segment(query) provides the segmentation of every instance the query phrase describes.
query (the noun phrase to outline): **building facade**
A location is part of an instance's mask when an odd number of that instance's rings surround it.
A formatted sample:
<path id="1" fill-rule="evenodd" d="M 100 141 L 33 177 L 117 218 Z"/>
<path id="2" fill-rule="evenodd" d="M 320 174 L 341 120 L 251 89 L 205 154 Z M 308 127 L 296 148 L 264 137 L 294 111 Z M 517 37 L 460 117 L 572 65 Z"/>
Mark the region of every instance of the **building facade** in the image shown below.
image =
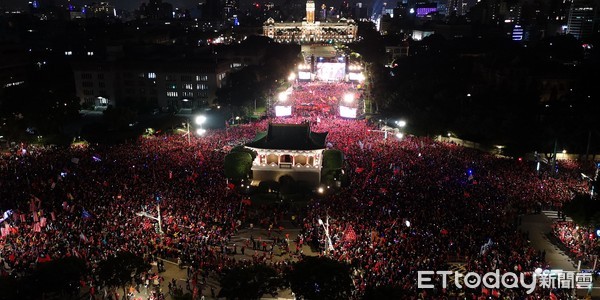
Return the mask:
<path id="1" fill-rule="evenodd" d="M 321 180 L 322 162 L 322 155 L 325 148 L 325 140 L 328 133 L 319 133 L 311 132 L 309 124 L 269 124 L 268 131 L 259 136 L 252 142 L 244 145 L 258 153 L 251 168 L 253 176 L 253 184 L 257 184 L 261 181 L 279 181 L 282 176 L 290 176 L 296 181 L 303 181 L 314 187 L 320 184 Z"/>
<path id="2" fill-rule="evenodd" d="M 595 6 L 593 2 L 588 0 L 573 0 L 569 12 L 567 28 L 567 33 L 572 35 L 578 39 L 582 39 L 590 36 L 593 34 L 594 26 L 595 10 Z"/>
<path id="3" fill-rule="evenodd" d="M 269 18 L 264 24 L 263 29 L 263 35 L 273 39 L 278 42 L 285 43 L 300 43 L 331 42 L 348 43 L 354 41 L 357 36 L 357 31 L 358 27 L 354 20 L 342 18 L 335 22 L 325 22 L 315 21 L 315 4 L 313 0 L 308 0 L 306 4 L 306 21 L 300 22 L 285 22 L 277 23 L 273 18 Z"/>
<path id="4" fill-rule="evenodd" d="M 174 111 L 191 110 L 213 104 L 216 97 L 215 92 L 220 88 L 225 77 L 229 70 L 229 64 L 213 62 L 191 62 L 187 61 L 169 62 L 156 61 L 151 63 L 139 61 L 110 62 L 98 62 L 77 63 L 73 66 L 77 96 L 85 107 L 96 109 L 104 109 L 110 105 L 115 106 L 121 105 L 138 108 L 152 109 L 159 108 L 164 111 Z"/>

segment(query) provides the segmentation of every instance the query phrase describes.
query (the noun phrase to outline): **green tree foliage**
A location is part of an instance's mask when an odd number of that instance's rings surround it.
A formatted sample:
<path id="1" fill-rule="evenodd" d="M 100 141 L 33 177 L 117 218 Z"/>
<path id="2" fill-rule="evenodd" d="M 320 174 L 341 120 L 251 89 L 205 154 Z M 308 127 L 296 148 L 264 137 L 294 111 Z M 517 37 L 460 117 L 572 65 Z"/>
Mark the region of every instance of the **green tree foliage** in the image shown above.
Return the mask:
<path id="1" fill-rule="evenodd" d="M 220 292 L 220 297 L 224 297 L 227 299 L 258 299 L 267 294 L 276 295 L 278 289 L 284 285 L 284 282 L 274 269 L 264 264 L 257 264 L 246 267 L 237 267 L 227 270 L 224 275 L 220 278 L 220 284 L 222 288 Z"/>
<path id="2" fill-rule="evenodd" d="M 129 108 L 121 106 L 117 107 L 109 106 L 103 113 L 103 117 L 105 122 L 106 122 L 108 127 L 114 130 L 124 129 L 127 128 L 130 123 L 133 123 L 137 115 L 135 111 Z"/>
<path id="3" fill-rule="evenodd" d="M 117 288 L 118 287 L 122 287 L 124 294 L 126 285 L 131 282 L 133 278 L 140 275 L 141 273 L 146 272 L 151 268 L 150 264 L 146 263 L 144 259 L 130 252 L 120 252 L 115 256 L 109 257 L 109 258 L 100 262 L 98 266 L 97 274 L 101 282 L 108 286 Z"/>
<path id="4" fill-rule="evenodd" d="M 239 45 L 239 50 L 254 53 L 264 53 L 265 60 L 259 65 L 250 65 L 228 75 L 224 85 L 216 92 L 217 96 L 217 101 L 222 105 L 230 105 L 236 107 L 245 107 L 253 111 L 255 102 L 257 107 L 265 105 L 267 99 L 273 91 L 277 89 L 281 84 L 285 83 L 287 77 L 299 59 L 300 47 L 294 44 L 284 44 L 274 43 L 271 39 L 257 36 L 252 36 Z"/>
<path id="5" fill-rule="evenodd" d="M 328 149 L 323 152 L 323 167 L 325 168 L 334 169 L 338 169 L 342 168 L 343 164 L 343 154 L 340 150 L 334 149 Z"/>
<path id="6" fill-rule="evenodd" d="M 326 184 L 331 184 L 337 179 L 341 179 L 341 169 L 343 165 L 343 154 L 340 150 L 332 149 L 328 149 L 323 152 L 323 167 L 321 173 L 321 181 Z"/>
<path id="7" fill-rule="evenodd" d="M 351 272 L 349 265 L 326 257 L 305 257 L 300 261 L 295 263 L 292 269 L 287 275 L 292 290 L 296 295 L 308 300 L 319 299 L 349 299 L 353 288 L 353 284 L 350 276 Z"/>
<path id="8" fill-rule="evenodd" d="M 249 153 L 251 156 L 253 161 L 256 158 L 258 154 L 257 152 L 251 149 L 241 145 L 238 146 L 235 146 L 235 147 L 231 149 L 230 153 L 234 153 L 238 152 L 245 153 Z"/>
<path id="9" fill-rule="evenodd" d="M 252 164 L 252 157 L 250 153 L 246 152 L 231 152 L 225 156 L 224 161 L 224 170 L 226 178 L 242 180 L 240 179 L 246 179 L 251 170 Z"/>
<path id="10" fill-rule="evenodd" d="M 600 201 L 590 199 L 589 195 L 581 194 L 576 196 L 573 200 L 567 203 L 563 207 L 563 212 L 567 215 L 572 218 L 574 222 L 580 225 L 585 226 L 595 227 L 600 225 Z"/>

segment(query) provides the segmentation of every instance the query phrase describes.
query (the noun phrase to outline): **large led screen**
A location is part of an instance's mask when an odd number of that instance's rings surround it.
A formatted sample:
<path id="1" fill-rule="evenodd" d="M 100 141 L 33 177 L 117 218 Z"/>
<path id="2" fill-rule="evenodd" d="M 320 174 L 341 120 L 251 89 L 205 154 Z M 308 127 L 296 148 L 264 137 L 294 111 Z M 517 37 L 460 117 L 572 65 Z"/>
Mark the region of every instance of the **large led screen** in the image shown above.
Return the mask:
<path id="1" fill-rule="evenodd" d="M 344 79 L 345 75 L 345 63 L 337 63 L 323 62 L 321 63 L 317 63 L 316 68 L 316 75 L 319 80 L 326 81 L 340 81 Z"/>
<path id="2" fill-rule="evenodd" d="M 357 109 L 355 108 L 348 107 L 344 106 L 340 106 L 339 110 L 340 112 L 340 116 L 346 118 L 356 118 L 357 116 Z"/>
<path id="3" fill-rule="evenodd" d="M 307 71 L 299 71 L 298 74 L 298 79 L 301 80 L 310 80 L 311 78 L 311 73 Z"/>
<path id="4" fill-rule="evenodd" d="M 292 113 L 292 107 L 290 106 L 282 106 L 279 105 L 275 106 L 275 114 L 277 117 L 286 116 L 290 116 Z"/>

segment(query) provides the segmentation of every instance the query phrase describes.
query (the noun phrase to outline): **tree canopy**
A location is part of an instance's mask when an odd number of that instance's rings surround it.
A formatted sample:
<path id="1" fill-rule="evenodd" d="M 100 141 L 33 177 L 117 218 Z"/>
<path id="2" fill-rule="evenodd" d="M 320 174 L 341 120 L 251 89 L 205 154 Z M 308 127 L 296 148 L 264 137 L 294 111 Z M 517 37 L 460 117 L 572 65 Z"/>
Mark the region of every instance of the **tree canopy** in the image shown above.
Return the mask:
<path id="1" fill-rule="evenodd" d="M 219 296 L 229 299 L 258 299 L 266 294 L 275 295 L 278 289 L 283 286 L 284 282 L 274 269 L 264 264 L 257 264 L 257 265 L 237 267 L 227 270 L 220 280 L 220 284 L 222 288 Z"/>
<path id="2" fill-rule="evenodd" d="M 297 295 L 305 299 L 311 300 L 316 299 L 349 299 L 353 288 L 353 284 L 350 275 L 351 273 L 349 265 L 326 257 L 304 257 L 302 260 L 294 264 L 292 270 L 289 272 L 288 277 L 292 291 Z"/>
<path id="3" fill-rule="evenodd" d="M 252 164 L 252 157 L 250 153 L 246 152 L 231 152 L 225 156 L 224 161 L 224 170 L 226 178 L 242 180 L 240 179 L 246 179 L 251 170 Z"/>

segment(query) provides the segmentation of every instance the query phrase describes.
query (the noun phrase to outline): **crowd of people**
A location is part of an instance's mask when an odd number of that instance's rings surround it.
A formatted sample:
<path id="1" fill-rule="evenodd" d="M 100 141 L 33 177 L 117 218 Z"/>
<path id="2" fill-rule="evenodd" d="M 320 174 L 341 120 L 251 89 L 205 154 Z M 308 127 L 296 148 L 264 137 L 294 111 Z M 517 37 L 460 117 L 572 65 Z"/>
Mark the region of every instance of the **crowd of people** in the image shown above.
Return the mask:
<path id="1" fill-rule="evenodd" d="M 299 83 L 295 85 L 289 98 L 293 103 L 293 110 L 296 115 L 304 116 L 321 117 L 331 117 L 336 115 L 338 110 L 339 105 L 344 105 L 352 107 L 356 107 L 359 100 L 362 96 L 361 90 L 355 89 L 351 83 L 335 82 L 328 83 L 316 82 L 310 82 L 306 83 Z M 344 98 L 347 94 L 353 94 L 353 100 L 347 104 Z"/>
<path id="2" fill-rule="evenodd" d="M 356 297 L 370 288 L 388 286 L 402 289 L 409 298 L 439 298 L 460 295 L 476 297 L 484 295 L 482 290 L 459 290 L 451 285 L 447 289 L 421 290 L 416 287 L 417 270 L 446 270 L 450 261 L 462 262 L 466 270 L 481 273 L 495 270 L 525 272 L 548 267 L 541 253 L 530 246 L 526 234 L 518 232 L 519 215 L 545 208 L 558 209 L 576 193 L 585 190 L 587 183 L 577 180 L 578 165 L 561 166 L 559 176 L 544 172 L 538 173 L 532 163 L 504 158 L 424 137 L 387 138 L 368 121 L 343 119 L 330 114 L 317 113 L 304 116 L 278 118 L 211 131 L 201 138 L 188 139 L 177 135 L 161 135 L 115 146 L 99 145 L 69 149 L 20 146 L 0 158 L 0 210 L 13 210 L 12 216 L 1 224 L 0 259 L 2 275 L 23 276 L 43 261 L 70 256 L 82 257 L 92 270 L 101 261 L 120 251 L 132 252 L 154 262 L 158 258 L 175 258 L 189 267 L 188 272 L 195 283 L 202 282 L 212 273 L 219 274 L 228 268 L 242 264 L 271 263 L 280 270 L 289 269 L 289 262 L 272 260 L 273 245 L 262 242 L 235 246 L 257 250 L 250 260 L 238 261 L 227 251 L 231 246 L 231 238 L 238 230 L 252 226 L 277 229 L 285 216 L 283 212 L 267 208 L 261 213 L 250 213 L 240 205 L 243 197 L 227 185 L 223 173 L 223 160 L 228 148 L 252 139 L 257 131 L 266 130 L 268 122 L 295 123 L 309 121 L 314 131 L 328 132 L 327 145 L 343 152 L 350 184 L 326 195 L 312 198 L 296 220 L 302 236 L 289 238 L 307 243 L 336 259 L 351 264 Z M 344 84 L 307 84 L 292 93 L 299 103 L 329 102 L 343 94 Z M 98 291 L 97 298 L 110 298 L 114 293 L 92 272 L 81 280 Z M 143 211 L 153 214 L 160 205 L 164 235 L 158 234 L 152 221 L 137 214 Z M 501 296 L 513 299 L 526 296 L 523 289 L 494 291 Z M 328 219 L 333 249 L 329 249 L 319 219 Z M 565 239 L 577 238 L 561 227 Z M 537 290 L 533 297 L 548 295 L 547 290 Z M 202 292 L 202 284 L 191 287 L 195 294 Z M 145 278 L 157 278 L 148 273 Z"/>
<path id="3" fill-rule="evenodd" d="M 593 265 L 600 251 L 600 242 L 595 232 L 589 228 L 584 226 L 581 227 L 571 221 L 562 221 L 560 222 L 556 222 L 552 225 L 553 231 L 553 235 L 565 246 L 571 257 L 573 257 L 576 261 L 580 261 L 585 265 Z"/>

